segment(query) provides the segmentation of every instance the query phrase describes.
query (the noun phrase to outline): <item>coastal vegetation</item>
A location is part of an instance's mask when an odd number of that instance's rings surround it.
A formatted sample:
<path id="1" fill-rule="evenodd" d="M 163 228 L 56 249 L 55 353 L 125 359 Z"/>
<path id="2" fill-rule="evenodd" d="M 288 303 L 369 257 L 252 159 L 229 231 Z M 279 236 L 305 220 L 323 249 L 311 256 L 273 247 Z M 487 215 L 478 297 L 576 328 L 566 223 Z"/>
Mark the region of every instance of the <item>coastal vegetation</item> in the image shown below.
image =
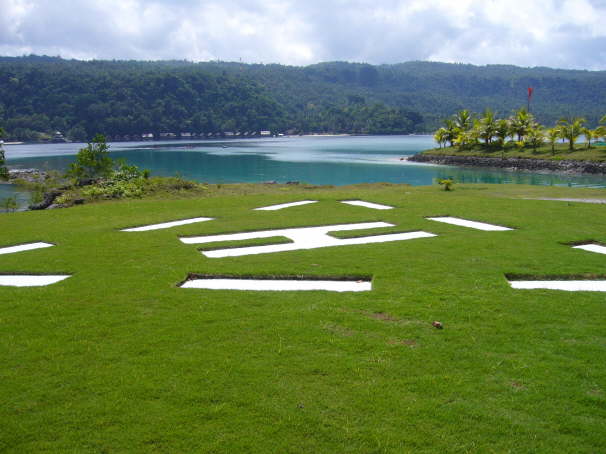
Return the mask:
<path id="1" fill-rule="evenodd" d="M 493 155 L 500 152 L 503 157 L 525 157 L 561 159 L 563 155 L 570 159 L 606 160 L 606 148 L 596 147 L 594 141 L 601 140 L 606 141 L 606 116 L 601 118 L 599 127 L 591 128 L 586 126 L 587 121 L 583 118 L 560 119 L 550 129 L 537 122 L 532 114 L 523 107 L 507 118 L 498 118 L 494 112 L 488 109 L 481 115 L 474 114 L 467 110 L 462 110 L 444 121 L 444 125 L 434 133 L 434 138 L 439 146 L 438 150 L 429 150 L 427 153 L 433 154 L 437 151 L 440 154 Z M 579 146 L 577 142 L 582 135 L 586 141 Z"/>
<path id="2" fill-rule="evenodd" d="M 2 146 L 2 138 L 5 133 L 1 126 L 0 128 L 0 180 L 6 180 L 8 177 L 8 171 L 5 164 L 5 157 L 4 150 Z"/>
<path id="3" fill-rule="evenodd" d="M 52 140 L 58 130 L 73 141 L 89 141 L 98 132 L 113 140 L 136 139 L 147 133 L 157 137 L 184 137 L 235 134 L 246 137 L 264 131 L 275 133 L 321 133 L 402 134 L 434 131 L 442 120 L 464 107 L 480 112 L 488 108 L 501 112 L 510 112 L 525 101 L 526 87 L 534 86 L 533 113 L 541 123 L 552 124 L 562 117 L 587 119 L 587 126 L 596 127 L 604 108 L 593 100 L 606 98 L 606 72 L 561 70 L 494 65 L 482 66 L 420 62 L 376 66 L 365 64 L 333 62 L 302 67 L 221 62 L 194 63 L 182 61 L 147 62 L 127 61 L 79 61 L 48 57 L 0 57 L 0 123 L 4 124 L 10 140 Z"/>
<path id="4" fill-rule="evenodd" d="M 37 210 L 52 208 L 63 208 L 95 201 L 150 197 L 163 197 L 169 199 L 176 197 L 195 196 L 205 195 L 209 189 L 208 185 L 186 180 L 179 176 L 169 177 L 151 177 L 149 170 L 128 164 L 125 160 L 113 160 L 109 154 L 109 147 L 104 136 L 98 133 L 91 142 L 77 153 L 75 160 L 64 174 L 54 171 L 37 173 L 27 178 L 16 178 L 11 181 L 21 188 L 29 191 L 31 195 L 30 209 Z"/>
<path id="5" fill-rule="evenodd" d="M 604 276 L 604 255 L 573 249 L 567 244 L 589 240 L 606 243 L 606 213 L 600 204 L 531 200 L 527 198 L 603 198 L 604 190 L 551 187 L 458 184 L 455 192 L 439 191 L 434 187 L 377 184 L 330 188 L 277 185 L 214 185 L 203 197 L 130 199 L 79 206 L 69 210 L 32 211 L 2 216 L 2 246 L 45 240 L 54 247 L 1 256 L 1 273 L 70 274 L 67 280 L 45 287 L 0 287 L 0 355 L 2 367 L 0 447 L 7 453 L 64 452 L 326 452 L 517 452 L 604 452 L 603 422 L 606 417 L 603 293 L 511 289 L 504 273 L 531 276 Z M 208 260 L 193 246 L 181 244 L 177 237 L 368 221 L 374 220 L 395 224 L 389 231 L 423 230 L 437 234 L 436 238 Z M 252 269 L 256 276 L 372 276 L 373 291 L 360 293 L 219 291 L 178 288 L 190 273 L 249 277 Z M 486 232 L 430 221 L 427 216 L 447 215 L 517 228 L 508 232 Z M 126 233 L 118 229 L 200 216 L 213 217 L 213 221 L 150 232 Z M 319 203 L 272 212 L 252 211 L 257 207 L 299 200 L 315 200 Z M 396 207 L 382 212 L 338 203 L 346 199 L 367 200 Z"/>

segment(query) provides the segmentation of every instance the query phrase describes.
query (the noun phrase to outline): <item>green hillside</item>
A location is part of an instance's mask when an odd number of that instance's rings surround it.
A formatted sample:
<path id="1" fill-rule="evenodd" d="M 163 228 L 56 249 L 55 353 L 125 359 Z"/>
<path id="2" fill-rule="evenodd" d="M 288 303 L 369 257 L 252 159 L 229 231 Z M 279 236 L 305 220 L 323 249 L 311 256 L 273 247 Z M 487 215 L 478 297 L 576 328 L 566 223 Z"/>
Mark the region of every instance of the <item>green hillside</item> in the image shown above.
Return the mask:
<path id="1" fill-rule="evenodd" d="M 526 88 L 531 85 L 535 90 L 532 111 L 540 122 L 551 123 L 564 116 L 584 116 L 593 125 L 606 109 L 606 72 L 528 68 L 500 65 L 481 66 L 420 62 L 373 66 L 368 64 L 335 62 L 318 64 L 305 67 L 217 62 L 194 63 L 183 61 L 142 62 L 136 61 L 80 61 L 31 56 L 18 58 L 0 57 L 0 124 L 4 124 L 10 138 L 17 140 L 36 140 L 59 130 L 73 139 L 86 139 L 99 132 L 111 137 L 130 135 L 190 132 L 196 134 L 269 130 L 276 132 L 320 132 L 378 134 L 396 134 L 433 131 L 443 119 L 464 108 L 479 112 L 488 107 L 504 116 L 526 104 Z"/>

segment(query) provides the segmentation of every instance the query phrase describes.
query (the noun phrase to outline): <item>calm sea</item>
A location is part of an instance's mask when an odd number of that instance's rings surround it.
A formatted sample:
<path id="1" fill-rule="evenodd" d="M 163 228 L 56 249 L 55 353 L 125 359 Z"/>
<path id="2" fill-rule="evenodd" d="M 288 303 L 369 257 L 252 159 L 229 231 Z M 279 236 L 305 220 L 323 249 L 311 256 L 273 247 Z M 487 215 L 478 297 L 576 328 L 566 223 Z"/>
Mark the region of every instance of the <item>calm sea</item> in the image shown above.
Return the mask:
<path id="1" fill-rule="evenodd" d="M 187 142 L 183 141 L 127 143 L 114 143 L 110 146 L 112 158 L 123 158 L 131 163 L 150 170 L 155 176 L 170 176 L 179 175 L 187 179 L 212 183 L 251 182 L 275 181 L 280 182 L 297 181 L 315 184 L 342 185 L 369 182 L 407 183 L 413 185 L 430 185 L 440 178 L 452 177 L 458 182 L 583 186 L 605 187 L 606 176 L 575 176 L 503 171 L 410 163 L 399 159 L 436 146 L 431 136 L 307 136 L 277 138 Z M 5 145 L 7 164 L 13 168 L 35 168 L 64 171 L 83 144 L 61 144 Z M 16 189 L 6 185 L 0 185 L 0 199 Z M 22 199 L 27 195 L 19 194 Z"/>

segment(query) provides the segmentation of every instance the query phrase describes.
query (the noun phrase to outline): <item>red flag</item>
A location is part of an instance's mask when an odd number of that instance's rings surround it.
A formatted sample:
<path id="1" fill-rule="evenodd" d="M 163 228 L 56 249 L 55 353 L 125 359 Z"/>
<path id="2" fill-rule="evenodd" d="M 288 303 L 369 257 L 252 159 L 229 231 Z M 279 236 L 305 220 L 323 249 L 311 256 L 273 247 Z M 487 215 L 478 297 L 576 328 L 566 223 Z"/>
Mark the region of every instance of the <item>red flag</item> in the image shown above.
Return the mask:
<path id="1" fill-rule="evenodd" d="M 532 87 L 528 87 L 528 99 L 530 100 L 532 96 L 534 89 Z"/>

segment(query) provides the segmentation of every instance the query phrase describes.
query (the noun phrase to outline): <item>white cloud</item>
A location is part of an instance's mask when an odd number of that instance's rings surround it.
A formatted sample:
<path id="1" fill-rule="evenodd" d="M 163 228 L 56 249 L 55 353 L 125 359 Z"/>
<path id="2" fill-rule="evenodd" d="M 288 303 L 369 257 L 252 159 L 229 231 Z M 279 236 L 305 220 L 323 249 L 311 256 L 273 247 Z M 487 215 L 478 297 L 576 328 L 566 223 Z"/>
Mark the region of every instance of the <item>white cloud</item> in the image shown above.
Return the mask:
<path id="1" fill-rule="evenodd" d="M 0 23 L 0 53 L 6 55 L 38 54 L 59 55 L 67 58 L 166 59 L 187 59 L 196 61 L 213 59 L 306 64 L 329 60 L 366 61 L 372 63 L 391 63 L 412 60 L 436 60 L 477 63 L 507 63 L 529 66 L 537 65 L 597 69 L 606 69 L 606 2 L 601 0 L 402 0 L 309 0 L 305 2 L 290 0 L 107 0 L 2 0 Z"/>

